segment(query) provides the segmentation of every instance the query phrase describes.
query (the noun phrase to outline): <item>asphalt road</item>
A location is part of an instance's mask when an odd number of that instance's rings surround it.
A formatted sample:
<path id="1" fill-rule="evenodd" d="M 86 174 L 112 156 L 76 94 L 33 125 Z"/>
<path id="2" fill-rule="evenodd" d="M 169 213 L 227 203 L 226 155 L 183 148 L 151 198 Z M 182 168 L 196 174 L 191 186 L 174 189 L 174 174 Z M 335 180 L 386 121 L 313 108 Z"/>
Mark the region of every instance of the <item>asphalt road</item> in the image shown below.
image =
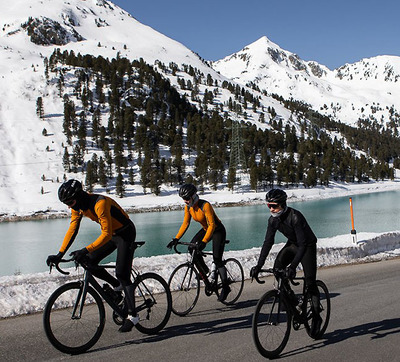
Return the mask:
<path id="1" fill-rule="evenodd" d="M 272 286 L 272 278 L 267 278 L 265 284 L 261 285 L 247 281 L 242 295 L 236 307 L 225 307 L 217 301 L 216 296 L 206 297 L 203 292 L 195 309 L 186 317 L 172 316 L 165 329 L 158 336 L 146 336 L 135 330 L 126 334 L 119 334 L 108 311 L 105 330 L 98 343 L 86 353 L 78 356 L 65 355 L 53 348 L 47 340 L 42 327 L 42 314 L 0 320 L 0 361 L 55 361 L 64 360 L 87 361 L 175 361 L 205 362 L 210 361 L 264 361 L 263 357 L 259 355 L 253 343 L 251 333 L 251 318 L 258 298 Z M 332 311 L 330 323 L 324 337 L 318 341 L 311 340 L 303 329 L 292 332 L 288 343 L 280 358 L 284 361 L 364 361 L 400 361 L 400 259 L 386 261 L 323 269 L 318 270 L 318 278 L 324 280 L 331 292 Z"/>

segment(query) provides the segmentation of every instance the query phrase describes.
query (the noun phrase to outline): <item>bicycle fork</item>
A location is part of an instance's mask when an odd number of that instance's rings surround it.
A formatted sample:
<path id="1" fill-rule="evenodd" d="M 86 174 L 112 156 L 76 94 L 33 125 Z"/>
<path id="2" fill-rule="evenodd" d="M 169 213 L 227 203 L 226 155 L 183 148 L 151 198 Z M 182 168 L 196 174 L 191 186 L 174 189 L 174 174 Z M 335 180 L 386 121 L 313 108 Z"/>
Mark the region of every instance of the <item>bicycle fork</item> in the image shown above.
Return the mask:
<path id="1" fill-rule="evenodd" d="M 74 303 L 71 319 L 76 320 L 81 318 L 83 310 L 84 303 L 86 298 L 87 292 L 88 281 L 87 272 L 85 271 L 84 277 L 84 281 L 82 282 L 81 280 L 81 288 L 80 288 L 76 299 Z"/>

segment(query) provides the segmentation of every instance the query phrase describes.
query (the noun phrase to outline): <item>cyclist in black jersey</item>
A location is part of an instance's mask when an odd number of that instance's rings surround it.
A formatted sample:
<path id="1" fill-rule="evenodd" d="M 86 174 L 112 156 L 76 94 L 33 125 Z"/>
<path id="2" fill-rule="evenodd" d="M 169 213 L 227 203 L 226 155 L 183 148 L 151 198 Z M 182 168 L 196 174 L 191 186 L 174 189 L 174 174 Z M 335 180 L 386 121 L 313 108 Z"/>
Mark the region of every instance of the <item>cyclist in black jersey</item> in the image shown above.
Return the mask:
<path id="1" fill-rule="evenodd" d="M 317 249 L 316 247 L 317 239 L 302 213 L 286 205 L 287 195 L 283 190 L 277 189 L 271 189 L 266 195 L 266 201 L 271 213 L 268 223 L 266 234 L 257 265 L 252 268 L 250 272 L 251 277 L 256 276 L 262 268 L 269 253 L 274 243 L 276 231 L 280 231 L 288 239 L 283 248 L 279 251 L 274 264 L 274 268 L 285 269 L 288 277 L 293 279 L 296 275 L 296 269 L 299 263 L 301 263 L 304 271 L 305 281 L 308 291 L 312 294 L 312 301 L 314 316 L 311 328 L 311 333 L 316 336 L 320 328 L 322 319 L 319 314 L 319 294 L 316 282 L 317 260 Z"/>

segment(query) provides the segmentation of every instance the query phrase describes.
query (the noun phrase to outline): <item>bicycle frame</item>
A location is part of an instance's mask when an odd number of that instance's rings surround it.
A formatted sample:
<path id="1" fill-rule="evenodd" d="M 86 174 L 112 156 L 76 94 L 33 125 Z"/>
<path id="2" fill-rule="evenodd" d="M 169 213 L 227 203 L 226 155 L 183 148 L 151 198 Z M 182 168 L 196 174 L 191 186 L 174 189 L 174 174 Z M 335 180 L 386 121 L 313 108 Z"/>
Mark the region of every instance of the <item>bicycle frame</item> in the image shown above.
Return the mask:
<path id="1" fill-rule="evenodd" d="M 84 273 L 83 280 L 80 281 L 83 287 L 79 293 L 74 305 L 73 310 L 72 318 L 77 318 L 78 320 L 81 316 L 83 305 L 86 298 L 88 286 L 91 285 L 97 292 L 107 303 L 121 318 L 126 318 L 126 312 L 117 305 L 111 297 L 107 295 L 103 289 L 97 281 L 93 276 L 91 272 L 84 268 L 85 269 Z M 98 266 L 104 268 L 114 268 L 116 267 L 110 266 Z M 77 316 L 76 314 L 77 310 L 79 305 L 79 311 Z"/>
<path id="2" fill-rule="evenodd" d="M 197 266 L 194 261 L 194 259 L 196 252 L 199 252 L 195 249 L 194 248 L 190 255 L 190 260 L 187 262 L 189 263 L 191 267 L 195 268 L 205 285 L 206 289 L 206 290 L 213 291 L 214 285 L 208 278 L 208 276 L 203 273 L 202 272 Z M 208 252 L 200 251 L 200 254 L 204 257 L 211 255 L 213 255 L 212 252 Z M 190 246 L 193 244 L 191 243 L 183 242 L 179 242 L 179 244 L 183 245 Z M 177 254 L 181 254 L 177 249 L 175 244 L 174 249 Z M 226 240 L 224 244 L 228 244 L 230 240 Z M 223 259 L 224 264 L 225 263 L 225 259 Z M 190 275 L 190 278 L 192 278 L 192 275 Z"/>
<path id="3" fill-rule="evenodd" d="M 273 274 L 275 278 L 276 282 L 274 285 L 274 289 L 278 292 L 281 297 L 286 303 L 286 304 L 290 309 L 290 311 L 296 320 L 301 323 L 305 322 L 306 317 L 303 313 L 303 310 L 300 312 L 293 303 L 292 299 L 289 296 L 289 292 L 283 282 L 285 278 L 289 280 L 293 286 L 299 286 L 301 281 L 303 283 L 301 296 L 304 301 L 305 296 L 307 292 L 305 282 L 305 277 L 296 277 L 291 280 L 287 278 L 280 272 L 272 269 L 262 270 L 264 272 L 268 272 Z M 278 314 L 280 314 L 281 305 L 279 305 Z M 262 283 L 257 277 L 257 282 Z M 298 280 L 300 282 L 295 282 Z"/>

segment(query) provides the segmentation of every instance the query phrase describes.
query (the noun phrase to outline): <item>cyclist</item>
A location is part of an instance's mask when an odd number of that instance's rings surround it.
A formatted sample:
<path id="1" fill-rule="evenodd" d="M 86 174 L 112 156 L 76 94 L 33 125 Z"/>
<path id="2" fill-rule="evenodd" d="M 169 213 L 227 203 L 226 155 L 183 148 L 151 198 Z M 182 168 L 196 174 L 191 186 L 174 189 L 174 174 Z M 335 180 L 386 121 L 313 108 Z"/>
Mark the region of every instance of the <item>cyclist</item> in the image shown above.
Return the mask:
<path id="1" fill-rule="evenodd" d="M 102 234 L 94 241 L 85 247 L 70 254 L 77 262 L 84 262 L 93 275 L 112 285 L 114 289 L 107 284 L 102 288 L 114 298 L 117 304 L 122 301 L 122 288 L 125 292 L 125 301 L 128 308 L 128 314 L 119 330 L 121 332 L 130 332 L 139 319 L 135 312 L 135 308 L 133 292 L 133 286 L 130 275 L 135 246 L 136 230 L 134 224 L 126 213 L 114 200 L 109 197 L 97 194 L 90 194 L 84 191 L 80 182 L 72 179 L 65 182 L 59 187 L 58 194 L 59 200 L 71 208 L 71 221 L 67 232 L 57 255 L 49 255 L 47 259 L 47 265 L 58 264 L 73 242 L 78 233 L 81 220 L 85 216 L 100 224 Z M 117 249 L 116 266 L 116 280 L 106 269 L 97 267 L 100 261 L 110 254 Z"/>
<path id="2" fill-rule="evenodd" d="M 250 276 L 253 277 L 257 275 L 264 264 L 274 242 L 276 232 L 280 231 L 284 236 L 288 238 L 287 242 L 279 252 L 274 263 L 274 268 L 285 269 L 287 276 L 291 279 L 296 276 L 296 268 L 300 262 L 303 268 L 307 290 L 312 294 L 312 299 L 313 317 L 311 329 L 312 336 L 318 334 L 322 320 L 319 313 L 319 294 L 316 282 L 316 278 L 317 262 L 316 257 L 317 253 L 316 248 L 317 239 L 303 215 L 299 211 L 287 206 L 287 195 L 282 189 L 271 189 L 266 195 L 267 205 L 271 213 L 268 223 L 266 234 L 257 265 L 253 267 L 250 272 Z M 291 295 L 294 297 L 293 290 Z M 288 284 L 289 290 L 291 290 Z"/>
<path id="3" fill-rule="evenodd" d="M 184 234 L 188 228 L 192 218 L 201 224 L 202 228 L 193 238 L 190 242 L 197 245 L 197 251 L 194 257 L 194 262 L 201 272 L 207 274 L 209 270 L 200 252 L 205 248 L 207 243 L 212 239 L 213 243 L 213 259 L 217 269 L 221 277 L 222 286 L 222 290 L 219 296 L 219 301 L 224 301 L 227 297 L 231 290 L 228 284 L 227 272 L 222 259 L 226 238 L 226 229 L 214 211 L 210 203 L 205 200 L 199 199 L 197 192 L 197 188 L 192 184 L 184 184 L 179 191 L 179 196 L 184 200 L 185 206 L 183 222 L 177 234 L 167 246 L 168 248 L 172 248 Z M 193 248 L 189 246 L 189 252 L 193 253 Z"/>

